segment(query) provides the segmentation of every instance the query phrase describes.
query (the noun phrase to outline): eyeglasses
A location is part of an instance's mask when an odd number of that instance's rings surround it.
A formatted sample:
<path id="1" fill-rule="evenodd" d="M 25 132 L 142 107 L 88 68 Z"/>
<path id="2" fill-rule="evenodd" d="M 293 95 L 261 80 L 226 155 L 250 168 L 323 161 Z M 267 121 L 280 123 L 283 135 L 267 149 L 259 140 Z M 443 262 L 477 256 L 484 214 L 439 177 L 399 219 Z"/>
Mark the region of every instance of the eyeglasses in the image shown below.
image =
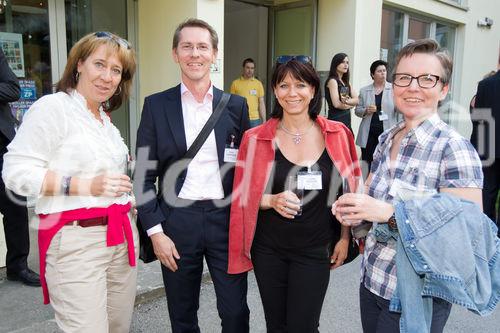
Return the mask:
<path id="1" fill-rule="evenodd" d="M 130 43 L 126 40 L 115 35 L 109 32 L 105 31 L 99 31 L 94 33 L 94 36 L 98 38 L 107 38 L 112 40 L 122 47 L 126 48 L 128 50 L 132 49 Z"/>
<path id="2" fill-rule="evenodd" d="M 276 58 L 276 63 L 279 64 L 285 64 L 292 60 L 295 60 L 301 63 L 306 64 L 312 64 L 312 60 L 310 56 L 302 55 L 281 55 Z"/>
<path id="3" fill-rule="evenodd" d="M 439 76 L 431 74 L 425 74 L 415 77 L 408 74 L 400 73 L 394 73 L 393 76 L 393 84 L 399 87 L 406 87 L 410 86 L 413 80 L 415 79 L 420 87 L 424 89 L 430 89 L 436 86 L 438 81 L 441 80 Z"/>

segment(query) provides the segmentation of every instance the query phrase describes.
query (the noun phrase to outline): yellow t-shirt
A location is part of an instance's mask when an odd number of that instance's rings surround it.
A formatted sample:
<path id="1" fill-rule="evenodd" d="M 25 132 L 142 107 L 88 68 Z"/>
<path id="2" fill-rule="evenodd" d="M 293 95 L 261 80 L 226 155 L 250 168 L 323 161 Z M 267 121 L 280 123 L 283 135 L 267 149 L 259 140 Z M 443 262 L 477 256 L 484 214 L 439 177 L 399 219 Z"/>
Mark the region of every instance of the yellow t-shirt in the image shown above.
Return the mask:
<path id="1" fill-rule="evenodd" d="M 262 83 L 258 80 L 254 78 L 248 79 L 241 77 L 233 81 L 231 85 L 230 91 L 232 94 L 236 94 L 242 96 L 246 98 L 249 111 L 249 120 L 256 120 L 261 119 L 258 110 L 259 101 L 258 103 L 259 98 L 264 96 L 264 91 Z"/>

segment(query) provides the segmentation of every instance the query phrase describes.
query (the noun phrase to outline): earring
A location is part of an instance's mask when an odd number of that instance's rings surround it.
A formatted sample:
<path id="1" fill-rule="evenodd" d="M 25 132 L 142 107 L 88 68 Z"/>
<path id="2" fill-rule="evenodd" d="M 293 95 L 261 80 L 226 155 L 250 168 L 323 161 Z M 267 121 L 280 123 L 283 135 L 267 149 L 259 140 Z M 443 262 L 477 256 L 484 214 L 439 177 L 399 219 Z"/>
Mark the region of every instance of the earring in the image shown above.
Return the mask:
<path id="1" fill-rule="evenodd" d="M 81 73 L 77 72 L 75 74 L 75 81 L 78 82 L 80 74 Z"/>
<path id="2" fill-rule="evenodd" d="M 117 96 L 121 94 L 122 90 L 121 85 L 119 85 L 118 88 L 119 88 L 118 93 L 113 94 L 116 96 Z"/>

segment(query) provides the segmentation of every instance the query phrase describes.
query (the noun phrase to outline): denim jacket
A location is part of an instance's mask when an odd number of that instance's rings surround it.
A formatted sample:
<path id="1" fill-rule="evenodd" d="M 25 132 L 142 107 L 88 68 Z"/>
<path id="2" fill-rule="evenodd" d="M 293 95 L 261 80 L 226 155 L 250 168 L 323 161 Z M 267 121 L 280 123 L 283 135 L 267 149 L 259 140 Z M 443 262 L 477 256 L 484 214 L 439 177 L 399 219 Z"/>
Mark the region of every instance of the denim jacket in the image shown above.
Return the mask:
<path id="1" fill-rule="evenodd" d="M 440 193 L 427 198 L 396 203 L 396 219 L 399 233 L 396 259 L 397 273 L 397 289 L 391 301 L 391 310 L 401 312 L 400 331 L 413 333 L 422 332 L 429 332 L 432 314 L 432 297 L 437 297 L 465 307 L 471 311 L 482 316 L 489 314 L 494 310 L 500 297 L 500 240 L 497 236 L 497 227 L 479 208 L 475 203 L 448 194 Z"/>

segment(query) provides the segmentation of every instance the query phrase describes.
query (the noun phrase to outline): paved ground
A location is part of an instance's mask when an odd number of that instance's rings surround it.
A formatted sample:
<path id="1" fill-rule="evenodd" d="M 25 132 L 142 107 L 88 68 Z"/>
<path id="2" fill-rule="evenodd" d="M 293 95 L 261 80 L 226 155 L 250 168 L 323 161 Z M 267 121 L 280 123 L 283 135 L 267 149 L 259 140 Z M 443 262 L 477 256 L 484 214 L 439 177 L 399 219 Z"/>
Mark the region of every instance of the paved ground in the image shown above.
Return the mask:
<path id="1" fill-rule="evenodd" d="M 320 332 L 362 333 L 359 317 L 359 308 L 357 296 L 359 266 L 357 261 L 335 271 L 331 275 L 330 284 L 323 308 L 320 324 Z M 452 313 L 445 330 L 446 333 L 500 333 L 500 312 L 498 308 L 492 316 L 482 318 L 454 305 Z M 168 319 L 166 301 L 163 297 L 150 302 L 139 305 L 135 312 L 131 332 L 141 333 L 152 332 L 171 332 Z M 199 316 L 201 331 L 211 333 L 220 332 L 220 321 L 217 313 L 213 286 L 209 283 L 205 283 L 202 289 Z M 251 313 L 250 328 L 252 333 L 258 333 L 265 332 L 265 322 L 254 276 L 249 274 L 249 289 L 248 300 Z"/>
<path id="2" fill-rule="evenodd" d="M 58 332 L 51 307 L 42 305 L 41 289 L 28 287 L 5 280 L 5 269 L 0 269 L 0 333 L 7 332 L 23 332 L 46 333 Z M 320 332 L 331 332 L 354 333 L 361 332 L 357 295 L 358 281 L 358 261 L 356 261 L 331 273 L 331 279 L 322 314 L 320 326 Z M 158 264 L 139 265 L 139 279 L 137 304 L 131 331 L 140 333 L 170 332 L 166 303 L 161 284 L 161 275 Z M 449 333 L 497 333 L 500 322 L 500 310 L 496 310 L 492 316 L 481 318 L 454 305 L 452 315 L 444 332 Z M 216 311 L 214 291 L 210 280 L 206 279 L 202 287 L 199 316 L 200 324 L 203 332 L 213 333 L 220 332 L 220 322 Z M 265 324 L 257 288 L 253 274 L 249 274 L 249 292 L 248 299 L 251 312 L 251 332 L 265 332 Z"/>

